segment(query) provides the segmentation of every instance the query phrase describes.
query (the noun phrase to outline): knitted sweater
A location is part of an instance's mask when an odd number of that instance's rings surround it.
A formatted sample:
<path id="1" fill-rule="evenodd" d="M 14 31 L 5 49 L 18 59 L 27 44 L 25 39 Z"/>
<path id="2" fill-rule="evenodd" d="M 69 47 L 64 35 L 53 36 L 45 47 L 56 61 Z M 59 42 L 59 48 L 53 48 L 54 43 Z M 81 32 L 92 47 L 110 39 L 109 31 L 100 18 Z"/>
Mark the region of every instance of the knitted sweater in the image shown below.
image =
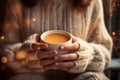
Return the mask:
<path id="1" fill-rule="evenodd" d="M 41 34 L 42 33 L 45 31 L 50 30 L 64 30 L 79 38 L 79 42 L 81 46 L 81 48 L 87 46 L 89 46 L 92 50 L 93 51 L 87 53 L 91 53 L 93 57 L 93 59 L 91 59 L 91 63 L 89 64 L 87 64 L 86 68 L 83 68 L 82 72 L 85 71 L 103 71 L 110 61 L 111 57 L 112 45 L 112 40 L 105 26 L 104 21 L 103 9 L 102 4 L 102 0 L 92 0 L 90 5 L 86 8 L 84 10 L 80 8 L 81 9 L 75 8 L 73 7 L 69 0 L 40 0 L 38 4 L 36 6 L 32 7 L 28 7 L 20 3 L 19 0 L 9 0 L 8 2 L 7 11 L 4 28 L 3 33 L 4 31 L 5 40 L 1 43 L 8 44 L 12 44 L 8 47 L 13 48 L 16 46 L 21 46 L 23 42 L 27 39 L 27 37 L 35 33 Z M 8 63 L 8 66 L 15 69 L 16 72 L 24 73 L 25 72 L 32 72 L 31 70 L 27 68 L 23 69 L 19 68 L 21 67 L 16 65 L 20 63 L 14 62 L 12 63 Z M 81 69 L 79 70 L 79 68 L 75 68 L 79 71 L 76 73 L 81 73 Z M 12 54 L 11 55 L 10 59 L 11 61 L 11 56 L 12 58 L 14 53 Z M 22 68 L 24 68 L 23 65 Z M 87 54 L 86 52 L 85 55 Z"/>

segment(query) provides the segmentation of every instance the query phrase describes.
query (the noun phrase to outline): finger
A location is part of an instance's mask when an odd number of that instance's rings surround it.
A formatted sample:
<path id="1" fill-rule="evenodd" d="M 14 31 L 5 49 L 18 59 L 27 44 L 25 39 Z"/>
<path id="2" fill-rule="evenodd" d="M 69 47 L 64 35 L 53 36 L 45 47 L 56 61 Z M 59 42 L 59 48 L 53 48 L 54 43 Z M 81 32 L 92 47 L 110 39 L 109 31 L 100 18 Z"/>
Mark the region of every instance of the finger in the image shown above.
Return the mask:
<path id="1" fill-rule="evenodd" d="M 58 51 L 53 50 L 51 51 L 47 51 L 38 53 L 37 56 L 39 59 L 51 58 L 52 57 L 56 56 L 57 52 Z"/>
<path id="2" fill-rule="evenodd" d="M 73 61 L 69 61 L 71 62 L 59 62 L 55 63 L 55 66 L 59 69 L 64 70 L 68 70 L 76 65 L 75 64 Z"/>
<path id="3" fill-rule="evenodd" d="M 38 50 L 48 48 L 48 45 L 44 43 L 34 43 L 31 45 L 33 50 Z"/>
<path id="4" fill-rule="evenodd" d="M 56 69 L 56 68 L 55 64 L 50 64 L 52 65 L 44 66 L 43 68 L 45 71 L 51 69 Z"/>
<path id="5" fill-rule="evenodd" d="M 19 49 L 24 50 L 28 52 L 32 50 L 32 51 L 37 50 L 44 49 L 48 48 L 48 45 L 44 43 L 39 43 L 27 42 L 29 43 L 24 43 L 21 47 L 21 48 Z"/>
<path id="6" fill-rule="evenodd" d="M 43 68 L 41 67 L 43 66 L 39 65 L 39 61 L 28 61 L 27 66 L 27 67 L 32 68 Z"/>
<path id="7" fill-rule="evenodd" d="M 40 64 L 41 66 L 45 66 L 55 63 L 57 61 L 53 58 L 50 58 L 46 59 L 40 60 Z"/>
<path id="8" fill-rule="evenodd" d="M 74 60 L 78 58 L 78 55 L 75 53 L 71 53 L 69 54 L 59 55 L 55 56 L 55 59 L 58 61 L 63 61 L 70 60 Z"/>
<path id="9" fill-rule="evenodd" d="M 29 61 L 37 61 L 38 60 L 37 56 L 38 52 L 30 52 L 29 54 L 28 52 L 26 59 Z"/>
<path id="10" fill-rule="evenodd" d="M 37 34 L 36 38 L 36 42 L 40 43 L 40 34 Z"/>
<path id="11" fill-rule="evenodd" d="M 69 44 L 61 46 L 61 50 L 65 50 L 72 51 L 79 49 L 80 46 L 79 43 L 71 43 L 73 44 Z"/>
<path id="12" fill-rule="evenodd" d="M 71 38 L 72 36 L 72 43 L 76 42 L 77 40 L 77 38 L 76 37 L 72 35 Z"/>

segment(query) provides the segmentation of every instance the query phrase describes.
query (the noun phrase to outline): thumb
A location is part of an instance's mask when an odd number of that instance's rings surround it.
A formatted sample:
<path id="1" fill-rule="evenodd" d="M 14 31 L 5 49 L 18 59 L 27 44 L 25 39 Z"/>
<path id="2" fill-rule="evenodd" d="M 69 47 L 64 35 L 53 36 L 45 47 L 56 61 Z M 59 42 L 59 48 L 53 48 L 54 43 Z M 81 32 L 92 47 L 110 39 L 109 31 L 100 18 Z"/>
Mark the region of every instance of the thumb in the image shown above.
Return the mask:
<path id="1" fill-rule="evenodd" d="M 77 38 L 75 36 L 71 35 L 72 39 L 72 43 L 76 42 L 77 40 Z"/>

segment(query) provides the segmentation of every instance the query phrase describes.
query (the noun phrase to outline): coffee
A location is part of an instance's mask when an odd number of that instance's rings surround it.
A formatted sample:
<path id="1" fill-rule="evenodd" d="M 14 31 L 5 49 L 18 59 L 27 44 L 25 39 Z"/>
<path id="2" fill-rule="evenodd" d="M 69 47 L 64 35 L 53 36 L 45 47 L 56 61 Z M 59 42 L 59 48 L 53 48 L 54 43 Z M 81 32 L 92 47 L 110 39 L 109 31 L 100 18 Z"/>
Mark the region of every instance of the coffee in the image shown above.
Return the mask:
<path id="1" fill-rule="evenodd" d="M 48 31 L 47 31 L 41 34 L 40 38 L 41 42 L 49 44 L 48 45 L 48 49 L 46 50 L 56 50 L 58 54 L 65 54 L 69 52 L 70 51 L 66 51 L 60 50 L 60 47 L 64 45 L 71 44 L 72 43 L 72 39 L 70 33 L 66 32 L 67 31 L 57 30 L 50 30 Z"/>
<path id="2" fill-rule="evenodd" d="M 51 33 L 53 34 L 49 34 L 45 36 L 43 40 L 48 43 L 56 44 L 63 43 L 69 40 L 71 38 L 67 36 L 68 35 L 57 33 Z"/>

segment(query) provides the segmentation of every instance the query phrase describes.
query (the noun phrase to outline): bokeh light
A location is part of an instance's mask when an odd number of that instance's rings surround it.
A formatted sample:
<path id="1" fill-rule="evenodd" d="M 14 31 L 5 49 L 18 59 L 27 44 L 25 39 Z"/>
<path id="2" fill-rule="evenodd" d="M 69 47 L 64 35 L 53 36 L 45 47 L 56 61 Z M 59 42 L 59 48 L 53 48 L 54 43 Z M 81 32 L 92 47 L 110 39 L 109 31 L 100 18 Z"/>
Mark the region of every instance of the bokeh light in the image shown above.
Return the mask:
<path id="1" fill-rule="evenodd" d="M 26 58 L 27 57 L 27 53 L 26 52 L 21 50 L 22 51 L 18 51 L 15 56 L 16 59 L 18 60 L 22 60 Z"/>
<path id="2" fill-rule="evenodd" d="M 6 58 L 5 56 L 1 58 L 1 62 L 3 63 L 7 63 L 8 61 L 7 56 Z"/>
<path id="3" fill-rule="evenodd" d="M 36 18 L 33 18 L 32 21 L 35 22 L 36 22 Z"/>
<path id="4" fill-rule="evenodd" d="M 3 40 L 5 39 L 5 36 L 1 36 L 0 39 Z"/>
<path id="5" fill-rule="evenodd" d="M 112 32 L 112 35 L 115 36 L 116 34 L 116 32 Z"/>

